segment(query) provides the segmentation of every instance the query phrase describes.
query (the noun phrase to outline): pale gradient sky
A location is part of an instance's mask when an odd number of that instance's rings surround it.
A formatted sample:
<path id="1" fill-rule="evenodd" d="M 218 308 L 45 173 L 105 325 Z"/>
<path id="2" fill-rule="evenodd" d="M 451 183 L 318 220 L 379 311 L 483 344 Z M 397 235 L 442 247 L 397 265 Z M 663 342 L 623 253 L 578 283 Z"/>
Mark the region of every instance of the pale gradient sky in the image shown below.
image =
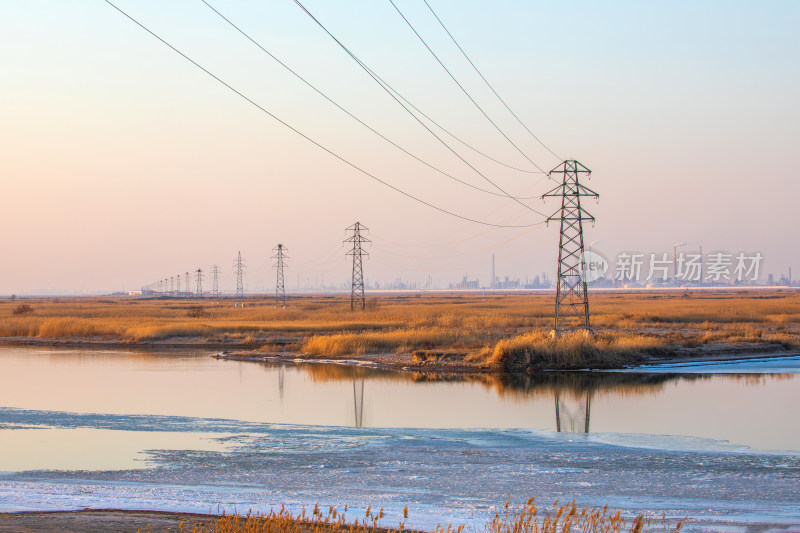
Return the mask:
<path id="1" fill-rule="evenodd" d="M 48 290 L 74 292 L 131 289 L 160 278 L 220 264 L 225 291 L 233 288 L 232 262 L 238 249 L 249 262 L 248 289 L 272 289 L 271 250 L 279 241 L 290 249 L 289 286 L 324 274 L 326 283 L 344 281 L 350 272 L 341 244 L 345 228 L 357 219 L 370 228 L 374 245 L 364 271 L 368 280 L 399 277 L 447 282 L 468 273 L 488 284 L 492 251 L 497 255 L 497 274 L 523 277 L 556 270 L 558 228 L 490 229 L 433 211 L 367 178 L 305 141 L 192 66 L 100 0 L 8 0 L 0 3 L 0 177 L 2 186 L 0 294 Z M 526 124 L 562 158 L 576 158 L 594 171 L 590 185 L 602 198 L 588 205 L 598 224 L 587 228 L 585 239 L 609 257 L 620 251 L 669 252 L 677 240 L 709 250 L 762 252 L 765 273 L 800 272 L 797 207 L 800 196 L 800 3 L 794 1 L 540 2 L 428 0 L 469 54 Z M 119 0 L 118 5 L 243 93 L 321 143 L 392 184 L 450 211 L 492 222 L 536 223 L 543 218 L 509 201 L 470 190 L 427 169 L 374 136 L 307 88 L 216 16 L 199 0 Z M 412 152 L 474 184 L 491 188 L 424 131 L 289 0 L 241 1 L 213 0 L 214 5 L 271 51 L 359 117 Z M 386 0 L 334 2 L 307 0 L 304 4 L 374 70 L 433 117 L 494 156 L 527 169 L 531 166 L 491 127 L 428 54 Z M 468 89 L 541 167 L 550 169 L 560 162 L 528 137 L 485 88 L 419 0 L 397 0 L 399 6 Z M 470 162 L 513 194 L 540 195 L 551 187 L 536 175 L 508 170 L 461 149 Z M 529 201 L 545 214 L 556 210 L 555 202 Z"/>

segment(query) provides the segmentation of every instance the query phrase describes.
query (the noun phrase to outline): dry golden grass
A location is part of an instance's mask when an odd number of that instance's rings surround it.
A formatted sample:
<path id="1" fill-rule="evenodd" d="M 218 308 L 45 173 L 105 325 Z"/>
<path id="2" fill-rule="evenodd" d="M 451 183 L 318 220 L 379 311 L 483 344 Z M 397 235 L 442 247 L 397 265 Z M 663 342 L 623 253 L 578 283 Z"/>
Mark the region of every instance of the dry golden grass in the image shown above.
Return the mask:
<path id="1" fill-rule="evenodd" d="M 553 510 L 541 514 L 533 497 L 524 505 L 512 508 L 508 499 L 502 512 L 496 512 L 495 516 L 485 527 L 486 533 L 567 533 L 572 531 L 583 532 L 615 532 L 628 531 L 634 533 L 648 531 L 679 532 L 683 527 L 684 521 L 678 521 L 673 525 L 664 516 L 660 519 L 649 518 L 642 514 L 636 516 L 629 522 L 621 516 L 620 511 L 610 512 L 607 505 L 601 509 L 588 507 L 578 508 L 574 501 L 561 505 L 556 501 Z"/>
<path id="2" fill-rule="evenodd" d="M 647 531 L 679 532 L 683 526 L 683 520 L 672 524 L 665 518 L 657 519 L 648 518 L 641 514 L 628 521 L 618 511 L 611 513 L 608 508 L 578 508 L 574 501 L 566 504 L 554 503 L 553 509 L 541 512 L 532 497 L 524 505 L 512 507 L 509 500 L 483 528 L 488 533 L 567 533 L 572 531 L 587 532 L 620 532 L 627 531 L 635 533 Z M 332 533 L 337 532 L 368 533 L 409 531 L 405 529 L 408 516 L 408 506 L 404 508 L 403 518 L 396 528 L 382 526 L 380 522 L 384 517 L 383 507 L 375 511 L 369 506 L 363 518 L 358 517 L 350 521 L 346 518 L 347 506 L 343 513 L 331 506 L 325 513 L 316 504 L 311 514 L 307 514 L 305 508 L 297 516 L 284 509 L 266 514 L 224 515 L 215 520 L 205 521 L 181 522 L 179 528 L 181 532 L 192 533 Z M 465 525 L 454 526 L 450 524 L 444 527 L 440 524 L 434 529 L 434 533 L 463 533 Z"/>
<path id="3" fill-rule="evenodd" d="M 545 331 L 538 330 L 521 335 L 501 340 L 495 346 L 486 363 L 508 370 L 518 370 L 530 367 L 535 369 L 554 368 L 576 368 L 617 366 L 635 361 L 645 354 L 651 354 L 664 347 L 667 341 L 658 337 L 616 332 L 602 332 L 592 335 L 582 331 L 565 333 L 557 337 Z"/>
<path id="4" fill-rule="evenodd" d="M 800 350 L 800 293 L 793 291 L 720 291 L 669 292 L 611 292 L 591 293 L 592 323 L 599 335 L 591 342 L 569 337 L 554 343 L 545 338 L 552 326 L 553 294 L 491 295 L 484 300 L 480 295 L 424 295 L 374 298 L 366 311 L 351 313 L 346 297 L 306 297 L 290 299 L 288 309 L 275 309 L 272 298 L 249 298 L 245 308 L 234 308 L 231 301 L 216 305 L 191 299 L 142 299 L 115 298 L 23 299 L 31 309 L 22 314 L 14 314 L 21 301 L 0 300 L 0 337 L 21 337 L 137 343 L 162 342 L 213 342 L 257 346 L 283 347 L 326 356 L 343 356 L 370 353 L 404 353 L 416 350 L 456 350 L 467 353 L 466 364 L 503 363 L 507 354 L 528 353 L 544 362 L 593 360 L 594 355 L 636 357 L 638 353 L 736 343 L 738 349 L 769 346 Z"/>
<path id="5" fill-rule="evenodd" d="M 491 336 L 477 332 L 453 328 L 431 327 L 420 327 L 416 328 L 403 328 L 387 331 L 337 334 L 333 335 L 315 335 L 305 340 L 302 346 L 303 352 L 336 356 L 341 355 L 389 352 L 408 352 L 418 349 L 430 349 L 441 346 L 456 347 L 470 347 L 482 344 L 490 340 Z"/>

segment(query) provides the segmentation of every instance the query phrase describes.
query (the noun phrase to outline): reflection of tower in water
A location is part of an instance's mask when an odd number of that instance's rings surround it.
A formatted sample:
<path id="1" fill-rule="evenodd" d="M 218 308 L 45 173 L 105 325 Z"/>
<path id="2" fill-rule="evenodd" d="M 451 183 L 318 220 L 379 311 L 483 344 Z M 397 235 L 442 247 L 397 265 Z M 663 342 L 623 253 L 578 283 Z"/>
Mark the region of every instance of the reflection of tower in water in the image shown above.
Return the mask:
<path id="1" fill-rule="evenodd" d="M 278 382 L 279 398 L 282 403 L 284 397 L 284 393 L 285 371 L 285 365 L 280 365 L 278 369 Z"/>
<path id="2" fill-rule="evenodd" d="M 364 379 L 353 380 L 354 415 L 354 427 L 363 427 L 363 418 L 364 396 Z"/>
<path id="3" fill-rule="evenodd" d="M 587 390 L 584 397 L 580 396 L 562 395 L 557 390 L 554 395 L 556 426 L 557 432 L 582 433 L 589 433 L 590 427 L 591 399 L 591 392 Z"/>

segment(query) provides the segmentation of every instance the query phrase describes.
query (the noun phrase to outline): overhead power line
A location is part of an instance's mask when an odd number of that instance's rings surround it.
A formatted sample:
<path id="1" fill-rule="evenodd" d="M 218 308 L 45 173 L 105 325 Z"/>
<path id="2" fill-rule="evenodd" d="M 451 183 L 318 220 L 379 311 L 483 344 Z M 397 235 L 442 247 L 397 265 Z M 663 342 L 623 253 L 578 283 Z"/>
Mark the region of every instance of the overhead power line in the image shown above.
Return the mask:
<path id="1" fill-rule="evenodd" d="M 286 122 L 214 74 L 148 28 L 143 24 L 116 5 L 110 0 L 103 0 L 108 4 L 145 31 L 168 47 L 183 58 L 249 103 L 281 124 L 306 140 L 352 168 L 387 187 L 415 201 L 438 211 L 463 220 L 488 226 L 503 227 L 530 227 L 545 223 L 541 221 L 536 223 L 521 225 L 501 225 L 479 220 L 453 212 L 421 199 L 385 181 L 374 174 L 364 169 L 323 145 Z"/>
<path id="2" fill-rule="evenodd" d="M 238 32 L 271 58 L 311 89 L 351 118 L 388 143 L 412 158 L 440 174 L 466 186 L 487 194 L 495 196 L 506 197 L 506 195 L 479 187 L 457 177 L 445 171 L 423 159 L 391 140 L 338 103 L 276 56 L 206 0 L 200 0 L 211 10 Z M 519 200 L 539 198 L 539 196 L 530 196 L 524 197 L 516 196 Z"/>
<path id="3" fill-rule="evenodd" d="M 543 216 L 547 216 L 532 208 L 506 191 L 471 164 L 432 130 L 415 114 L 398 99 L 393 93 L 393 89 L 390 91 L 387 84 L 381 80 L 347 47 L 336 37 L 298 0 L 294 0 L 295 4 L 299 7 L 321 28 L 360 66 L 404 109 L 421 125 L 444 146 L 472 170 L 497 189 L 502 192 L 509 198 L 515 201 L 527 209 Z"/>
<path id="4" fill-rule="evenodd" d="M 554 156 L 560 160 L 562 159 L 532 132 L 528 127 L 510 107 L 474 63 L 466 52 L 445 25 L 441 19 L 433 9 L 427 0 L 423 0 L 428 8 L 447 34 L 456 46 L 476 72 L 502 104 L 527 132 L 543 147 Z"/>
<path id="5" fill-rule="evenodd" d="M 549 177 L 548 173 L 537 167 L 537 170 L 533 170 L 523 169 L 513 165 L 508 164 L 489 155 L 468 143 L 447 129 L 418 108 L 372 70 L 372 69 L 359 59 L 340 41 L 298 0 L 294 0 L 295 4 L 313 20 L 317 24 L 360 66 L 386 91 L 394 98 L 404 101 L 405 105 L 399 101 L 397 102 L 419 122 L 419 118 L 410 111 L 406 106 L 407 105 L 413 109 L 442 131 L 466 147 L 478 154 L 500 165 L 510 169 L 526 173 L 532 173 L 543 174 Z M 421 124 L 427 129 L 427 125 Z M 453 149 L 446 145 L 451 151 Z M 434 136 L 439 137 L 431 132 Z"/>
<path id="6" fill-rule="evenodd" d="M 413 110 L 418 113 L 443 132 L 464 146 L 476 153 L 493 162 L 509 169 L 525 173 L 534 174 L 541 174 L 547 178 L 549 178 L 548 174 L 538 170 L 530 170 L 511 165 L 497 159 L 476 148 L 453 133 L 416 106 L 409 100 L 396 90 L 366 65 L 361 65 L 384 86 Z"/>
<path id="7" fill-rule="evenodd" d="M 400 16 L 406 23 L 415 35 L 455 83 L 480 112 L 509 143 L 529 162 L 540 171 L 545 171 L 538 165 L 515 143 L 509 137 L 486 112 L 469 93 L 432 49 L 395 3 L 394 0 L 388 0 Z"/>

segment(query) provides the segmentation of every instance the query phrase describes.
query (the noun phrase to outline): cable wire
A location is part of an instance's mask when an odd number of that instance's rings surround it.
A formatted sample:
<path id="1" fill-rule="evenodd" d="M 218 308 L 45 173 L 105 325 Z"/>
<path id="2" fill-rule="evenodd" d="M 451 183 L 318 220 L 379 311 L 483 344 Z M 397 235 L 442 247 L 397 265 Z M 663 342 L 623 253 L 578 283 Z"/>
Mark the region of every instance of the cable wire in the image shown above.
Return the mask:
<path id="1" fill-rule="evenodd" d="M 432 204 L 394 186 L 362 168 L 303 133 L 275 115 L 262 106 L 251 99 L 208 70 L 152 31 L 126 12 L 109 0 L 104 1 L 145 31 L 221 84 L 281 124 L 306 140 L 352 168 L 391 189 L 407 197 L 431 208 L 454 217 L 467 221 L 488 226 L 505 227 L 530 227 L 543 224 L 544 220 L 537 223 L 522 225 L 501 225 L 483 221 L 464 216 Z"/>
<path id="2" fill-rule="evenodd" d="M 402 12 L 397 6 L 393 0 L 388 0 L 397 12 L 430 53 L 450 77 L 467 97 L 481 113 L 514 148 L 527 160 L 540 171 L 544 173 L 545 171 L 522 151 L 519 146 L 510 139 L 506 134 L 489 116 L 457 79 L 428 44 Z"/>
<path id="3" fill-rule="evenodd" d="M 546 217 L 546 215 L 534 209 L 511 195 L 501 187 L 481 172 L 471 164 L 440 137 L 434 132 L 397 98 L 387 88 L 358 57 L 337 38 L 298 0 L 292 0 L 318 25 L 355 61 L 399 104 L 420 124 L 432 135 L 466 165 L 497 189 L 502 192 L 508 197 L 531 211 Z"/>
<path id="4" fill-rule="evenodd" d="M 535 174 L 543 174 L 548 178 L 547 174 L 539 170 L 531 170 L 520 168 L 516 166 L 508 164 L 489 155 L 460 138 L 413 104 L 411 101 L 406 98 L 367 66 L 362 64 L 369 72 L 373 76 L 390 91 L 411 108 L 443 132 L 467 148 L 489 160 L 506 168 L 524 173 Z"/>
<path id="5" fill-rule="evenodd" d="M 533 133 L 527 126 L 510 107 L 490 83 L 464 50 L 431 6 L 427 0 L 423 0 L 428 8 L 447 34 L 456 46 L 476 72 L 498 99 L 509 112 L 536 141 L 549 152 L 558 159 L 562 159 Z"/>
<path id="6" fill-rule="evenodd" d="M 206 0 L 201 0 L 206 6 L 248 40 L 307 86 L 354 120 L 388 143 L 417 161 L 437 172 L 457 182 L 481 192 L 495 196 L 505 197 L 506 195 L 478 187 L 449 173 L 426 161 L 404 148 L 378 131 L 338 103 L 268 50 L 240 27 L 223 14 Z M 514 196 L 520 200 L 540 198 L 537 196 Z"/>
<path id="7" fill-rule="evenodd" d="M 395 241 L 381 237 L 378 242 L 382 242 L 394 247 L 417 248 L 439 248 L 461 244 L 492 232 L 499 230 L 503 228 L 491 227 L 481 229 L 479 232 L 467 237 L 463 237 L 457 240 L 444 243 L 441 239 L 452 237 L 467 230 L 471 226 L 461 226 L 460 228 L 442 235 L 435 239 L 431 239 L 421 242 L 414 242 L 412 243 Z M 517 209 L 516 211 L 500 220 L 501 224 L 517 219 L 525 212 L 521 209 Z M 501 205 L 484 215 L 489 217 L 499 211 L 507 209 L 508 201 L 503 205 Z M 527 190 L 538 184 L 538 181 L 525 189 Z M 545 179 L 543 176 L 539 181 Z"/>

